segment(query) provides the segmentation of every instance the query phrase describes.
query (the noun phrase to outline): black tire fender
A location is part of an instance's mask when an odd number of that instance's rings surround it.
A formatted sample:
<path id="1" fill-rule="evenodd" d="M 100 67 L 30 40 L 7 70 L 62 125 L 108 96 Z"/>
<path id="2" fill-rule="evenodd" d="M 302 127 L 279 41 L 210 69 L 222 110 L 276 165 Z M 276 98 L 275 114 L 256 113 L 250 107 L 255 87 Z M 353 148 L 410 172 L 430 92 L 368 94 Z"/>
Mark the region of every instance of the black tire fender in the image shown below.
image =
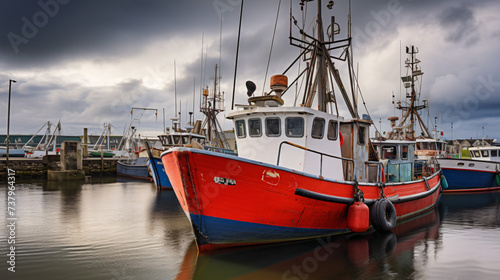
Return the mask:
<path id="1" fill-rule="evenodd" d="M 396 210 L 393 204 L 389 200 L 385 199 L 380 199 L 375 202 L 371 209 L 370 218 L 371 218 L 373 227 L 377 230 L 382 231 L 391 231 L 395 227 L 397 220 L 397 215 Z"/>

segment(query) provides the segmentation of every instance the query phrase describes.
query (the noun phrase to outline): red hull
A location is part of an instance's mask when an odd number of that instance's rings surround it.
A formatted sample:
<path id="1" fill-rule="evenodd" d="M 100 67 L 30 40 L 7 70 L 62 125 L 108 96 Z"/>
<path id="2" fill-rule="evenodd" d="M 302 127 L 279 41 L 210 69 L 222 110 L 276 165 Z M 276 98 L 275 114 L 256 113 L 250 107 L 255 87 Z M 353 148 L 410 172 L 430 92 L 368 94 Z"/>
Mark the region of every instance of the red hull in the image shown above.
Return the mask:
<path id="1" fill-rule="evenodd" d="M 296 195 L 295 191 L 299 188 L 322 194 L 352 199 L 355 190 L 354 186 L 345 182 L 337 182 L 279 167 L 225 155 L 187 148 L 177 148 L 163 154 L 162 160 L 176 195 L 183 209 L 191 220 L 200 250 L 208 250 L 223 247 L 301 239 L 347 232 L 347 210 L 349 205 L 322 201 Z M 394 202 L 398 220 L 412 216 L 432 208 L 436 203 L 441 192 L 440 179 L 437 173 L 428 179 L 429 188 L 436 190 L 424 197 L 401 203 Z M 424 193 L 429 191 L 424 180 L 402 184 L 389 184 L 383 189 L 387 198 L 395 197 L 402 199 Z M 380 188 L 373 184 L 359 184 L 366 200 L 374 200 L 380 198 Z"/>

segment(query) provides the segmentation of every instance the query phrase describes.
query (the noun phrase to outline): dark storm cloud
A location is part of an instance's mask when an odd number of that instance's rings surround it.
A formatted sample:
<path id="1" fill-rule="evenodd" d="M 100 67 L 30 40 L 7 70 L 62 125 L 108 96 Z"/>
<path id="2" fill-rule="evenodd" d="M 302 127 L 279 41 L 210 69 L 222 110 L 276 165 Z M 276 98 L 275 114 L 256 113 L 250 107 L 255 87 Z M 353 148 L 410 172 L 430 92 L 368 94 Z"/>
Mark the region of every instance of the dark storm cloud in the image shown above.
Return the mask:
<path id="1" fill-rule="evenodd" d="M 450 7 L 442 11 L 442 12 L 439 16 L 439 22 L 441 25 L 447 32 L 446 37 L 445 35 L 446 40 L 453 43 L 457 43 L 462 41 L 469 36 L 468 35 L 472 34 L 477 27 L 476 26 L 473 10 L 468 7 L 464 6 L 457 7 Z"/>
<path id="2" fill-rule="evenodd" d="M 97 125 L 100 131 L 103 120 L 120 126 L 129 121 L 131 106 L 166 108 L 169 116 L 173 114 L 173 59 L 177 60 L 177 96 L 182 102 L 192 106 L 193 83 L 195 78 L 196 107 L 198 103 L 201 84 L 211 86 L 215 63 L 219 64 L 219 44 L 220 12 L 223 16 L 221 69 L 221 90 L 226 93 L 226 100 L 230 100 L 232 92 L 240 0 L 198 0 L 176 1 L 156 0 L 144 1 L 124 0 L 120 1 L 72 0 L 26 0 L 22 1 L 4 1 L 1 12 L 0 37 L 0 87 L 8 89 L 8 79 L 20 72 L 47 74 L 35 80 L 20 81 L 15 86 L 16 93 L 14 103 L 18 114 L 13 118 L 14 130 L 33 120 L 55 120 L 62 117 L 64 122 L 79 128 L 75 132 L 79 134 L 81 125 Z M 426 74 L 424 88 L 428 88 L 438 79 L 450 73 L 466 85 L 452 97 L 462 101 L 479 83 L 475 77 L 482 76 L 487 78 L 490 73 L 500 73 L 498 66 L 492 65 L 485 69 L 485 62 L 499 60 L 493 57 L 479 61 L 468 57 L 481 57 L 481 53 L 469 54 L 467 48 L 476 39 L 483 40 L 482 45 L 497 44 L 499 36 L 479 36 L 482 19 L 477 10 L 496 1 L 447 0 L 443 1 L 425 0 L 375 0 L 371 1 L 352 1 L 352 20 L 355 61 L 365 56 L 387 52 L 387 45 L 409 34 L 400 34 L 401 30 L 412 32 L 411 43 L 420 46 L 428 44 L 421 52 Z M 269 76 L 282 72 L 298 55 L 298 49 L 288 46 L 289 24 L 289 1 L 282 1 L 277 31 L 267 79 L 264 83 L 278 0 L 268 1 L 245 1 L 236 88 L 236 103 L 246 103 L 244 81 L 253 80 L 261 91 L 263 87 L 268 90 Z M 84 80 L 60 78 L 63 74 L 57 72 L 59 66 L 72 61 L 89 64 L 98 71 L 97 65 L 111 66 L 144 53 L 149 46 L 161 41 L 185 39 L 198 42 L 201 54 L 201 33 L 205 36 L 204 49 L 204 78 L 201 82 L 201 57 L 177 57 L 187 47 L 179 43 L 176 50 L 157 54 L 157 58 L 164 57 L 171 64 L 163 65 L 163 61 L 153 66 L 163 69 L 159 81 L 162 88 L 152 88 L 143 72 L 115 78 L 107 84 L 89 87 Z M 478 100 L 478 108 L 464 118 L 451 102 L 441 99 L 433 103 L 432 114 L 436 115 L 442 112 L 443 121 L 461 118 L 464 122 L 499 115 L 495 111 L 496 99 Z M 331 14 L 342 27 L 339 38 L 344 38 L 347 31 L 347 1 L 335 1 L 333 13 L 325 8 L 323 12 L 325 21 L 329 22 Z M 367 94 L 379 96 L 386 93 L 380 92 L 378 83 L 362 90 Z M 462 50 L 454 52 L 455 58 L 446 60 L 442 39 L 448 44 L 445 48 Z M 138 62 L 137 69 L 146 68 L 157 62 L 148 57 Z M 443 35 L 430 44 L 427 37 L 433 31 Z M 33 112 L 21 106 L 35 102 L 40 109 Z M 384 61 L 369 71 L 388 71 Z M 26 39 L 13 46 L 11 33 Z M 294 13 L 299 11 L 298 1 L 294 1 Z M 289 71 L 289 80 L 294 78 L 296 72 Z M 6 101 L 2 94 L 1 106 L 5 108 Z M 461 72 L 472 67 L 471 74 Z M 493 81 L 500 81 L 500 77 L 493 76 Z M 313 20 L 309 14 L 307 25 Z M 438 97 L 442 92 L 432 92 Z M 37 29 L 30 30 L 30 24 Z M 416 32 L 423 29 L 430 32 Z M 498 91 L 491 94 L 498 97 Z M 368 66 L 361 64 L 360 69 Z"/>
<path id="3" fill-rule="evenodd" d="M 12 68 L 17 66 L 40 67 L 40 63 L 55 64 L 62 60 L 69 59 L 116 59 L 139 52 L 153 41 L 164 36 L 189 36 L 200 29 L 199 22 L 219 22 L 217 14 L 210 2 L 204 1 L 164 1 L 160 0 L 142 1 L 127 0 L 121 1 L 97 1 L 93 0 L 83 1 L 42 0 L 40 1 L 11 1 L 3 7 L 3 17 L 0 27 L 0 33 L 3 37 L 0 41 L 0 57 L 3 63 L 8 63 Z"/>

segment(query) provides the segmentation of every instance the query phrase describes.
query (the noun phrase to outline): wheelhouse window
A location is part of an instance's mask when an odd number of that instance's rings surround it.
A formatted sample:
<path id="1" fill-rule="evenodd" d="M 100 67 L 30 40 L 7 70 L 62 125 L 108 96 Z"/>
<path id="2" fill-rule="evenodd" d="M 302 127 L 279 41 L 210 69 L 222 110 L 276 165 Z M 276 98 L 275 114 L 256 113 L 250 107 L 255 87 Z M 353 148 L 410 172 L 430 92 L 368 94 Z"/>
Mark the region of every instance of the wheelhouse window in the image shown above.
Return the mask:
<path id="1" fill-rule="evenodd" d="M 437 145 L 437 149 L 438 151 L 442 150 L 442 143 L 438 142 L 435 144 Z"/>
<path id="2" fill-rule="evenodd" d="M 408 159 L 408 145 L 404 145 L 400 148 L 402 149 L 401 152 L 401 158 L 404 159 Z"/>
<path id="3" fill-rule="evenodd" d="M 249 132 L 249 136 L 254 137 L 258 137 L 262 136 L 262 130 L 261 119 L 259 118 L 248 119 Z"/>
<path id="4" fill-rule="evenodd" d="M 383 146 L 382 149 L 382 159 L 397 159 L 397 146 L 392 146 L 392 145 L 390 146 Z"/>
<path id="5" fill-rule="evenodd" d="M 182 144 L 187 144 L 188 142 L 188 136 L 182 136 Z"/>
<path id="6" fill-rule="evenodd" d="M 358 132 L 358 144 L 363 145 L 366 143 L 366 127 L 360 126 L 359 125 Z"/>
<path id="7" fill-rule="evenodd" d="M 491 157 L 498 157 L 498 150 L 491 150 Z"/>
<path id="8" fill-rule="evenodd" d="M 478 151 L 473 151 L 473 153 L 474 157 L 478 157 L 477 158 L 481 156 L 480 152 Z"/>
<path id="9" fill-rule="evenodd" d="M 191 144 L 195 142 L 197 142 L 201 144 L 203 144 L 204 140 L 203 142 L 204 139 L 202 138 L 198 138 L 200 137 L 193 136 L 191 139 Z"/>
<path id="10" fill-rule="evenodd" d="M 327 138 L 330 140 L 336 140 L 337 138 L 338 132 L 337 134 L 338 125 L 337 121 L 331 120 L 330 119 L 328 126 L 327 134 Z"/>
<path id="11" fill-rule="evenodd" d="M 482 157 L 489 157 L 489 155 L 488 150 L 482 150 L 481 153 L 482 153 Z"/>
<path id="12" fill-rule="evenodd" d="M 318 139 L 322 139 L 324 135 L 325 120 L 321 118 L 315 118 L 313 121 L 311 135 L 314 138 Z"/>
<path id="13" fill-rule="evenodd" d="M 180 136 L 179 135 L 175 135 L 173 136 L 174 144 L 178 145 L 176 144 L 181 144 L 180 140 L 181 140 Z"/>
<path id="14" fill-rule="evenodd" d="M 175 143 L 173 139 L 173 136 L 169 136 L 168 138 L 167 136 L 168 142 L 170 145 L 176 144 Z"/>
<path id="15" fill-rule="evenodd" d="M 265 119 L 266 125 L 266 135 L 270 137 L 279 137 L 281 134 L 281 122 L 280 118 L 276 117 L 270 117 Z"/>
<path id="16" fill-rule="evenodd" d="M 246 132 L 245 121 L 243 120 L 238 120 L 234 122 L 236 123 L 235 124 L 236 134 L 238 138 L 245 138 L 246 136 Z"/>
<path id="17" fill-rule="evenodd" d="M 286 127 L 286 135 L 289 137 L 303 137 L 304 133 L 304 119 L 301 117 L 289 117 L 285 119 Z"/>

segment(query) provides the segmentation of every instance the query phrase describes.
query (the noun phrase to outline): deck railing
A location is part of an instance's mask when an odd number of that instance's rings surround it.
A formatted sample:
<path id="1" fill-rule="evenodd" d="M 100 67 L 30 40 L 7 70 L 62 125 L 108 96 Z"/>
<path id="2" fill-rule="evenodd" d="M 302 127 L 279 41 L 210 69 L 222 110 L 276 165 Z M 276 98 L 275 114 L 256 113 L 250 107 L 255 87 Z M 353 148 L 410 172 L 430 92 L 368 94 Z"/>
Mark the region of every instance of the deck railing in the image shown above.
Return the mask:
<path id="1" fill-rule="evenodd" d="M 342 162 L 347 161 L 348 165 L 346 166 L 350 167 L 350 171 L 355 171 L 355 163 L 352 159 L 348 158 L 345 158 L 328 154 L 314 150 L 301 146 L 297 144 L 286 141 L 284 141 L 280 143 L 277 158 L 277 165 L 279 166 L 281 154 L 281 151 L 283 144 L 289 145 L 296 148 L 301 149 L 307 152 L 315 153 L 320 155 L 320 166 L 319 175 L 322 176 L 323 166 L 323 156 L 340 160 L 342 160 Z M 345 179 L 348 181 L 352 181 L 354 176 L 353 172 L 347 172 L 348 178 Z"/>

